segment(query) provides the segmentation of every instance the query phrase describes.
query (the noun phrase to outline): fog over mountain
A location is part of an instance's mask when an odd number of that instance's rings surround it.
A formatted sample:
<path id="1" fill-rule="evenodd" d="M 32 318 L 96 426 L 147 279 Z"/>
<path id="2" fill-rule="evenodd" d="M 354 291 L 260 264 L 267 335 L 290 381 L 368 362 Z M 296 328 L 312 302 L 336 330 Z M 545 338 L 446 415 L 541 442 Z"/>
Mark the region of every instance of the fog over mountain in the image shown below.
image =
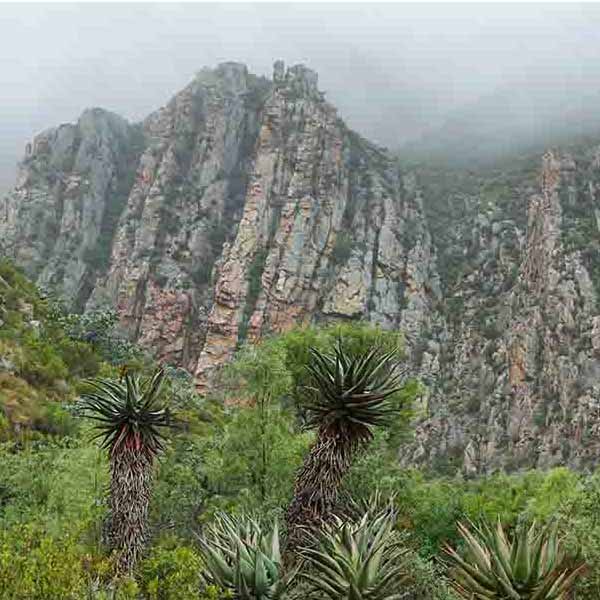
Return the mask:
<path id="1" fill-rule="evenodd" d="M 571 126 L 578 135 L 595 129 L 600 111 L 600 5 L 349 4 L 314 4 L 46 5 L 3 4 L 0 13 L 0 192 L 11 186 L 16 161 L 21 157 L 26 141 L 37 132 L 61 122 L 74 121 L 87 106 L 102 106 L 133 120 L 140 119 L 184 86 L 200 68 L 229 60 L 245 62 L 253 73 L 270 75 L 274 59 L 282 58 L 288 64 L 303 62 L 319 73 L 321 87 L 351 127 L 377 142 L 408 154 L 470 156 L 536 144 L 537 139 L 549 140 Z"/>

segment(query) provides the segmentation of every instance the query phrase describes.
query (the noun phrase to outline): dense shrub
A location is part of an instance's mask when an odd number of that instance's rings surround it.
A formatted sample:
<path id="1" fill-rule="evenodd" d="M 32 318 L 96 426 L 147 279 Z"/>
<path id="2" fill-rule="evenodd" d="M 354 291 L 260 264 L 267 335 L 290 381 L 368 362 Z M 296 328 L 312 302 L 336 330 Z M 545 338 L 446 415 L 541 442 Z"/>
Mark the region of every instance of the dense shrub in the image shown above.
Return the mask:
<path id="1" fill-rule="evenodd" d="M 335 265 L 343 265 L 347 263 L 351 255 L 354 242 L 351 234 L 343 232 L 337 234 L 332 252 L 332 260 Z"/>
<path id="2" fill-rule="evenodd" d="M 147 596 L 148 600 L 197 600 L 203 584 L 201 573 L 202 561 L 194 549 L 181 545 L 167 548 L 159 547 L 153 549 L 147 559 L 141 564 L 141 584 L 142 592 Z M 178 544 L 176 539 L 173 544 Z"/>
<path id="3" fill-rule="evenodd" d="M 79 600 L 86 597 L 101 598 L 101 594 L 91 595 L 103 587 L 106 579 L 110 577 L 110 566 L 107 560 L 90 555 L 78 540 L 74 529 L 64 533 L 59 537 L 53 537 L 46 532 L 40 524 L 19 525 L 0 531 L 0 589 L 4 600 L 47 600 L 51 598 L 70 600 Z M 123 599 L 136 597 L 126 593 L 129 585 L 125 582 L 120 586 L 119 595 Z"/>

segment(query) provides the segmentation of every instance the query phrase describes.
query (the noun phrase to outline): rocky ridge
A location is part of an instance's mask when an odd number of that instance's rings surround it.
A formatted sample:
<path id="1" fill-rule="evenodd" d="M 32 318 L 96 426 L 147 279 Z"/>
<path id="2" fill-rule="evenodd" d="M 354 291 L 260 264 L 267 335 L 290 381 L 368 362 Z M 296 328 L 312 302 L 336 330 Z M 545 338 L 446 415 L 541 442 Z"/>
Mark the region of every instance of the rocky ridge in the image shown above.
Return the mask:
<path id="1" fill-rule="evenodd" d="M 318 89 L 316 73 L 299 64 L 287 69 L 278 61 L 271 81 L 252 76 L 242 64 L 226 63 L 213 70 L 202 70 L 187 87 L 137 127 L 121 122 L 122 143 L 107 141 L 121 120 L 100 110 L 87 111 L 76 126 L 62 126 L 39 135 L 21 166 L 18 184 L 1 205 L 0 233 L 4 250 L 42 284 L 53 286 L 78 309 L 105 305 L 116 306 L 128 337 L 153 350 L 160 359 L 184 366 L 195 374 L 200 388 L 204 390 L 215 368 L 227 360 L 242 341 L 311 321 L 340 318 L 365 320 L 406 330 L 411 343 L 419 339 L 439 292 L 430 237 L 423 217 L 422 200 L 413 179 L 401 173 L 394 158 L 348 129 Z M 123 173 L 116 168 L 123 160 L 117 147 L 134 156 L 133 168 Z M 113 190 L 127 188 L 127 194 L 114 198 Z M 62 140 L 67 133 L 78 142 L 70 145 Z M 43 228 L 46 221 L 54 223 L 51 235 Z M 93 127 L 84 128 L 85 119 L 93 119 Z"/>
<path id="2" fill-rule="evenodd" d="M 440 373 L 417 430 L 416 441 L 402 459 L 409 464 L 424 462 L 439 470 L 451 472 L 461 468 L 468 474 L 535 466 L 546 467 L 564 464 L 583 469 L 597 464 L 600 390 L 597 377 L 600 373 L 598 297 L 600 290 L 599 266 L 600 232 L 598 218 L 599 148 L 585 148 L 573 153 L 546 152 L 539 173 L 529 167 L 523 172 L 494 178 L 462 197 L 446 196 L 443 202 L 464 207 L 451 233 L 437 243 L 444 283 L 444 312 L 448 326 L 447 341 L 443 344 Z"/>

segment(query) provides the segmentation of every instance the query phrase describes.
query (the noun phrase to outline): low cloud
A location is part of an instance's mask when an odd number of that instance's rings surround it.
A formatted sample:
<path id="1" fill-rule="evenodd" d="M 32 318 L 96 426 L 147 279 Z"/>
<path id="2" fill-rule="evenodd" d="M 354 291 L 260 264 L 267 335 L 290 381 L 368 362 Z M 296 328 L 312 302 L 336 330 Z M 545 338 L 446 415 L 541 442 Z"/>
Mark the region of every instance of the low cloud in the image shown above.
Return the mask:
<path id="1" fill-rule="evenodd" d="M 291 4 L 148 4 L 122 5 L 108 4 L 0 5 L 0 190 L 9 186 L 26 141 L 37 132 L 62 122 L 74 121 L 87 106 L 102 106 L 135 121 L 164 103 L 202 68 L 230 59 L 245 62 L 253 73 L 270 75 L 272 62 L 281 57 L 288 64 L 303 62 L 319 72 L 321 87 L 351 126 L 377 142 L 407 152 L 437 140 L 446 151 L 468 130 L 483 132 L 492 143 L 497 139 L 526 142 L 546 128 L 550 131 L 562 118 L 584 130 L 595 125 L 596 109 L 600 114 L 600 5 L 440 4 Z"/>

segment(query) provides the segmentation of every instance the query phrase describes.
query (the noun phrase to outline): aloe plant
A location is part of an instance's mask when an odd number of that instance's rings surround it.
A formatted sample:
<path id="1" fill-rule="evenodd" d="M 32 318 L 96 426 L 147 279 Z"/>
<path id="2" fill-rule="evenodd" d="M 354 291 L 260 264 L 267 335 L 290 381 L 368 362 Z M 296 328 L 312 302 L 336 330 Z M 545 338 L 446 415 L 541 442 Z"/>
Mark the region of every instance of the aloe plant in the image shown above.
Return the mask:
<path id="1" fill-rule="evenodd" d="M 320 598 L 326 597 L 335 600 L 398 600 L 406 597 L 403 557 L 405 550 L 398 535 L 394 530 L 396 515 L 393 510 L 388 508 L 377 513 L 366 512 L 358 521 L 346 521 L 336 515 L 324 527 L 321 533 L 312 536 L 316 544 L 301 549 L 300 554 L 307 562 L 308 569 L 304 577 L 313 592 Z"/>
<path id="2" fill-rule="evenodd" d="M 242 600 L 276 600 L 283 597 L 290 590 L 296 574 L 295 569 L 283 575 L 279 539 L 279 530 L 276 521 L 270 530 L 265 530 L 259 522 L 249 517 L 235 517 L 220 513 L 199 539 L 200 549 L 205 565 L 205 577 L 208 582 L 233 593 L 235 598 Z"/>
<path id="3" fill-rule="evenodd" d="M 165 375 L 163 370 L 159 368 L 152 377 L 144 378 L 132 373 L 126 373 L 120 381 L 108 379 L 97 379 L 89 381 L 89 390 L 82 394 L 80 404 L 83 414 L 95 421 L 102 447 L 107 450 L 110 461 L 111 480 L 110 485 L 108 532 L 109 544 L 117 555 L 117 566 L 120 571 L 132 572 L 142 554 L 148 535 L 148 514 L 154 463 L 156 458 L 164 449 L 164 430 L 171 422 L 169 411 L 161 403 L 160 394 Z"/>
<path id="4" fill-rule="evenodd" d="M 451 566 L 452 586 L 460 597 L 471 600 L 509 599 L 514 600 L 565 600 L 570 597 L 571 589 L 585 567 L 582 563 L 570 564 L 562 549 L 555 529 L 538 527 L 535 523 L 529 527 L 519 526 L 510 540 L 499 521 L 494 528 L 485 523 L 481 526 L 458 524 L 459 531 L 465 545 L 466 555 L 462 556 L 449 546 L 443 548 Z"/>
<path id="5" fill-rule="evenodd" d="M 396 352 L 388 352 L 377 346 L 359 354 L 348 351 L 340 338 L 332 354 L 325 354 L 316 349 L 311 349 L 311 361 L 307 368 L 311 378 L 311 385 L 307 387 L 311 399 L 306 405 L 310 425 L 317 430 L 317 438 L 296 478 L 294 495 L 286 514 L 287 537 L 286 546 L 286 557 L 290 556 L 301 543 L 307 526 L 316 529 L 326 521 L 336 508 L 339 489 L 344 476 L 350 467 L 357 450 L 365 446 L 373 438 L 373 429 L 386 423 L 395 411 L 387 399 L 401 388 L 403 375 L 398 364 Z"/>

